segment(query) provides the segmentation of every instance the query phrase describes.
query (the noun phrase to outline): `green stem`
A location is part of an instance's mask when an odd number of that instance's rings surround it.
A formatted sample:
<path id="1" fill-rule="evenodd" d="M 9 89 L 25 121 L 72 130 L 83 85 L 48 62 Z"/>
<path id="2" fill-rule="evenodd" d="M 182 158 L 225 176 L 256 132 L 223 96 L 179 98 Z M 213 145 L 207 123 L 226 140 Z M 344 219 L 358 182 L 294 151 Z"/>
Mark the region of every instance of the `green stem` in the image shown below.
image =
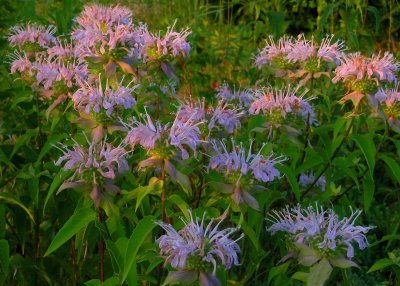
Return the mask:
<path id="1" fill-rule="evenodd" d="M 165 160 L 162 160 L 161 167 L 161 178 L 159 178 L 163 181 L 162 190 L 161 200 L 162 208 L 162 221 L 165 222 L 166 222 L 166 205 L 167 191 L 165 187 L 165 177 L 166 179 L 165 170 Z"/>
<path id="2" fill-rule="evenodd" d="M 100 265 L 99 263 L 100 271 L 100 281 L 103 282 L 104 282 L 104 262 L 105 250 L 103 238 L 101 232 L 99 234 L 99 240 L 98 244 L 100 260 Z M 101 225 L 102 224 L 104 219 L 103 214 L 103 212 L 101 208 L 99 208 L 98 211 L 98 221 Z"/>

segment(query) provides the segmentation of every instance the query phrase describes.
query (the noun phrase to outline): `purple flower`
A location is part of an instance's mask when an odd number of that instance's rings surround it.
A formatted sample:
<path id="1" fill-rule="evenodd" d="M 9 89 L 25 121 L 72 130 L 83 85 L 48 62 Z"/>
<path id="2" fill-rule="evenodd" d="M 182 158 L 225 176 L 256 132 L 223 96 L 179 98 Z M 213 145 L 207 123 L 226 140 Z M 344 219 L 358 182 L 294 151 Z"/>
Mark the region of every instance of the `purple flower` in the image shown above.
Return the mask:
<path id="1" fill-rule="evenodd" d="M 393 55 L 386 51 L 383 56 L 379 55 L 374 55 L 370 58 L 364 56 L 359 53 L 354 53 L 344 56 L 341 61 L 341 65 L 337 67 L 335 71 L 336 75 L 332 80 L 333 83 L 336 83 L 340 81 L 347 81 L 353 83 L 360 80 L 365 79 L 372 79 L 378 82 L 379 81 L 383 81 L 392 82 L 397 80 L 395 73 L 398 70 L 399 64 L 396 60 Z"/>
<path id="2" fill-rule="evenodd" d="M 190 50 L 191 49 L 190 44 L 185 40 L 191 33 L 190 29 L 185 29 L 179 32 L 172 31 L 177 21 L 170 27 L 168 27 L 167 31 L 164 37 L 158 36 L 154 36 L 155 44 L 157 48 L 157 53 L 161 55 L 167 55 L 171 53 L 173 57 L 177 57 L 180 53 L 183 56 L 189 56 Z"/>
<path id="3" fill-rule="evenodd" d="M 91 112 L 100 113 L 103 109 L 107 116 L 111 116 L 115 110 L 132 108 L 136 103 L 136 101 L 132 95 L 132 94 L 137 86 L 130 86 L 132 82 L 126 86 L 122 85 L 123 78 L 116 89 L 110 87 L 107 79 L 105 88 L 103 89 L 101 82 L 101 77 L 99 77 L 99 82 L 97 86 L 86 83 L 72 95 L 72 99 L 76 110 L 84 112 L 88 114 Z"/>
<path id="4" fill-rule="evenodd" d="M 314 182 L 315 178 L 313 171 L 308 173 L 302 173 L 299 178 L 299 184 L 304 187 L 305 187 L 312 184 Z M 315 184 L 318 187 L 323 191 L 325 191 L 326 185 L 326 181 L 325 176 L 322 175 L 317 181 Z"/>
<path id="5" fill-rule="evenodd" d="M 83 11 L 75 20 L 77 25 L 72 33 L 72 38 L 75 42 L 77 46 L 76 50 L 84 57 L 88 56 L 95 57 L 106 55 L 119 60 L 125 55 L 128 54 L 131 48 L 131 35 L 134 29 L 131 20 L 132 12 L 127 8 L 117 6 L 109 7 L 93 4 L 91 5 L 86 5 Z M 115 53 L 112 51 L 118 51 Z"/>
<path id="6" fill-rule="evenodd" d="M 266 45 L 255 58 L 255 63 L 256 67 L 260 69 L 265 65 L 270 65 L 274 59 L 281 58 L 286 58 L 288 54 L 293 48 L 294 37 L 288 36 L 285 35 L 279 39 L 276 45 L 272 35 L 266 40 Z"/>
<path id="7" fill-rule="evenodd" d="M 343 42 L 339 40 L 332 44 L 333 35 L 323 38 L 320 44 L 315 43 L 314 39 L 308 40 L 305 38 L 304 34 L 300 34 L 296 39 L 289 36 L 282 36 L 276 45 L 272 36 L 270 36 L 264 49 L 260 51 L 255 60 L 255 64 L 258 68 L 262 68 L 265 65 L 275 65 L 279 68 L 295 68 L 304 64 L 307 66 L 307 62 L 312 61 L 316 58 L 318 67 L 320 67 L 321 62 L 340 64 L 340 60 L 343 56 L 343 52 L 345 48 Z M 313 71 L 316 67 L 312 67 Z"/>
<path id="8" fill-rule="evenodd" d="M 233 133 L 234 129 L 237 129 L 241 127 L 240 119 L 244 114 L 239 108 L 229 109 L 232 105 L 225 103 L 221 101 L 215 109 L 209 121 L 208 127 L 210 130 L 214 128 L 216 124 L 216 123 L 224 127 L 227 132 L 229 133 Z"/>
<path id="9" fill-rule="evenodd" d="M 318 58 L 323 60 L 326 62 L 332 62 L 336 64 L 337 66 L 338 64 L 339 66 L 341 58 L 346 54 L 344 54 L 345 46 L 344 42 L 338 39 L 335 43 L 331 44 L 334 35 L 330 35 L 323 38 L 319 47 L 317 53 Z"/>
<path id="10" fill-rule="evenodd" d="M 309 40 L 306 40 L 304 34 L 300 34 L 299 36 L 298 34 L 297 40 L 292 42 L 291 48 L 288 52 L 286 56 L 287 59 L 291 62 L 304 62 L 309 58 L 315 55 L 316 48 L 313 39 Z"/>
<path id="11" fill-rule="evenodd" d="M 171 151 L 171 146 L 176 147 L 181 151 L 181 155 L 183 159 L 189 159 L 189 152 L 183 147 L 185 145 L 192 149 L 195 157 L 197 147 L 202 141 L 200 138 L 201 132 L 198 126 L 204 122 L 195 122 L 192 117 L 185 121 L 182 121 L 179 116 L 181 108 L 179 108 L 174 121 L 172 125 L 169 128 L 169 124 L 162 126 L 160 122 L 153 123 L 151 117 L 146 113 L 145 117 L 147 122 L 144 124 L 138 121 L 134 117 L 131 124 L 123 123 L 129 130 L 125 140 L 127 142 L 133 147 L 137 144 L 139 144 L 149 152 L 153 151 L 157 149 L 156 153 L 158 153 L 159 149 L 163 149 Z"/>
<path id="12" fill-rule="evenodd" d="M 211 143 L 215 154 L 210 159 L 208 169 L 214 169 L 219 172 L 224 173 L 226 177 L 231 173 L 237 173 L 237 182 L 239 182 L 242 176 L 250 174 L 260 181 L 265 182 L 269 182 L 280 176 L 280 174 L 275 165 L 287 160 L 283 157 L 278 157 L 274 158 L 274 154 L 272 152 L 267 156 L 261 155 L 262 150 L 266 144 L 263 144 L 258 153 L 254 155 L 251 151 L 251 145 L 249 151 L 245 150 L 242 143 L 237 147 L 232 140 L 232 151 L 229 151 L 224 141 L 212 141 Z"/>
<path id="13" fill-rule="evenodd" d="M 230 269 L 234 265 L 239 265 L 238 255 L 240 248 L 237 241 L 243 237 L 242 233 L 239 238 L 235 240 L 231 239 L 232 234 L 239 230 L 236 228 L 229 228 L 218 230 L 225 217 L 226 213 L 214 227 L 214 218 L 205 226 L 205 213 L 200 223 L 198 218 L 194 219 L 190 210 L 190 221 L 183 221 L 185 225 L 181 230 L 177 231 L 169 224 L 162 222 L 155 222 L 159 225 L 167 232 L 156 240 L 160 248 L 160 254 L 165 258 L 165 265 L 169 264 L 173 267 L 182 270 L 194 270 L 208 273 L 212 265 L 212 275 L 215 275 L 216 271 L 217 265 Z"/>
<path id="14" fill-rule="evenodd" d="M 204 97 L 196 102 L 190 97 L 190 99 L 185 101 L 181 103 L 178 111 L 176 117 L 179 121 L 185 122 L 189 120 L 193 120 L 195 122 L 205 121 L 206 116 L 205 99 Z"/>
<path id="15" fill-rule="evenodd" d="M 121 23 L 126 25 L 131 23 L 132 12 L 127 8 L 116 5 L 112 7 L 108 7 L 101 5 L 95 4 L 91 4 L 85 6 L 83 10 L 78 17 L 76 17 L 74 21 L 80 26 L 85 27 L 89 26 L 93 26 L 101 24 L 108 26 Z"/>
<path id="16" fill-rule="evenodd" d="M 248 107 L 253 101 L 253 92 L 250 90 L 234 90 L 232 91 L 227 83 L 223 83 L 218 89 L 217 97 L 226 102 L 237 101 L 239 101 L 239 105 L 242 107 Z"/>
<path id="17" fill-rule="evenodd" d="M 28 73 L 28 75 L 32 77 L 35 73 L 36 72 L 34 66 L 34 64 L 30 61 L 28 57 L 25 53 L 21 53 L 15 52 L 15 53 L 10 55 L 9 57 L 11 61 L 11 73 L 13 74 L 18 71 L 20 73 L 24 73 L 24 72 Z"/>
<path id="18" fill-rule="evenodd" d="M 378 101 L 380 103 L 387 106 L 388 107 L 390 107 L 400 102 L 400 97 L 399 84 L 396 84 L 395 88 L 390 89 L 386 89 L 380 88 L 376 94 L 375 93 L 375 97 Z"/>
<path id="19" fill-rule="evenodd" d="M 274 223 L 267 230 L 273 234 L 279 231 L 287 232 L 289 235 L 289 239 L 296 243 L 303 244 L 324 254 L 327 253 L 336 257 L 340 256 L 340 251 L 345 250 L 348 258 L 352 258 L 354 254 L 353 242 L 357 242 L 360 249 L 366 248 L 368 244 L 365 234 L 375 227 L 354 226 L 355 221 L 361 213 L 361 210 L 352 211 L 351 217 L 339 220 L 338 215 L 331 209 L 325 210 L 322 208 L 314 208 L 310 206 L 304 210 L 298 205 L 290 210 L 287 206 L 285 210 L 279 211 L 272 211 L 268 220 Z"/>
<path id="20" fill-rule="evenodd" d="M 87 173 L 93 173 L 94 175 L 98 174 L 107 179 L 115 179 L 117 174 L 121 174 L 128 170 L 129 167 L 125 157 L 129 153 L 121 146 L 115 147 L 106 142 L 97 143 L 88 141 L 89 147 L 87 148 L 75 142 L 72 149 L 70 149 L 65 145 L 61 144 L 59 148 L 64 154 L 56 161 L 55 165 L 60 165 L 64 162 L 63 170 L 75 170 L 73 177 Z"/>
<path id="21" fill-rule="evenodd" d="M 123 123 L 129 130 L 127 135 L 124 141 L 134 147 L 138 144 L 147 150 L 151 150 L 155 148 L 157 141 L 161 139 L 161 135 L 165 132 L 165 127 L 161 126 L 160 122 L 157 122 L 154 124 L 150 116 L 146 112 L 145 119 L 145 124 L 142 123 L 134 118 L 133 119 L 131 124 L 127 124 Z"/>
<path id="22" fill-rule="evenodd" d="M 299 96 L 296 95 L 297 90 L 292 90 L 290 87 L 286 89 L 282 89 L 274 90 L 271 88 L 267 88 L 267 90 L 263 90 L 263 89 L 256 91 L 254 100 L 249 109 L 249 114 L 259 114 L 261 110 L 265 115 L 271 115 L 277 114 L 281 116 L 282 118 L 286 118 L 287 114 L 291 113 L 295 115 L 300 115 L 306 123 L 309 117 L 309 123 L 314 123 L 315 119 L 315 115 L 313 107 L 309 103 L 308 101 L 314 99 L 314 97 L 310 97 L 307 99 L 303 99 L 307 91 L 304 92 Z"/>
<path id="23" fill-rule="evenodd" d="M 177 147 L 181 150 L 183 159 L 189 159 L 189 154 L 183 146 L 186 145 L 192 149 L 196 158 L 196 151 L 197 147 L 202 141 L 200 138 L 201 132 L 198 126 L 204 122 L 196 122 L 191 118 L 185 122 L 181 121 L 176 117 L 169 131 L 170 144 Z"/>
<path id="24" fill-rule="evenodd" d="M 57 39 L 56 38 L 55 45 L 53 46 L 48 48 L 47 51 L 48 56 L 49 60 L 55 59 L 60 60 L 67 60 L 77 58 L 78 54 L 73 46 L 72 41 L 71 43 L 65 40 L 64 41 Z"/>
<path id="25" fill-rule="evenodd" d="M 51 25 L 47 26 L 48 27 L 38 25 L 34 23 L 33 24 L 19 25 L 15 26 L 10 29 L 11 35 L 7 38 L 11 46 L 17 46 L 23 48 L 27 44 L 38 44 L 42 48 L 47 48 L 53 45 L 57 41 L 54 35 L 56 31 L 56 27 Z"/>

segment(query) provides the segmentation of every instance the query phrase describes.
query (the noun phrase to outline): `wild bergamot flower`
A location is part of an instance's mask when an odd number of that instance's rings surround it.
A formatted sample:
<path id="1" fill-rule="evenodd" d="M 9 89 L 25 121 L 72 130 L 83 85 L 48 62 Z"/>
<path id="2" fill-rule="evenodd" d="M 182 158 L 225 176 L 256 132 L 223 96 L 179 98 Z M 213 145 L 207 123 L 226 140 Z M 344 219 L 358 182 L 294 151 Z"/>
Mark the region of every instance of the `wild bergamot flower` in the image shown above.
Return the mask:
<path id="1" fill-rule="evenodd" d="M 190 220 L 188 221 L 183 220 L 185 225 L 181 230 L 177 231 L 169 224 L 160 221 L 155 222 L 167 232 L 156 240 L 160 248 L 160 254 L 165 260 L 165 265 L 170 265 L 179 271 L 170 273 L 166 280 L 172 283 L 172 280 L 177 281 L 184 279 L 185 283 L 192 279 L 191 283 L 199 279 L 201 285 L 219 285 L 217 284 L 207 284 L 215 281 L 219 282 L 215 276 L 217 267 L 223 267 L 228 270 L 234 265 L 239 265 L 238 255 L 241 249 L 237 243 L 244 235 L 242 234 L 235 240 L 230 237 L 239 229 L 233 228 L 218 229 L 226 216 L 226 211 L 218 223 L 214 226 L 214 218 L 206 226 L 205 221 L 205 213 L 200 223 L 198 217 L 194 218 L 192 213 L 189 210 Z"/>

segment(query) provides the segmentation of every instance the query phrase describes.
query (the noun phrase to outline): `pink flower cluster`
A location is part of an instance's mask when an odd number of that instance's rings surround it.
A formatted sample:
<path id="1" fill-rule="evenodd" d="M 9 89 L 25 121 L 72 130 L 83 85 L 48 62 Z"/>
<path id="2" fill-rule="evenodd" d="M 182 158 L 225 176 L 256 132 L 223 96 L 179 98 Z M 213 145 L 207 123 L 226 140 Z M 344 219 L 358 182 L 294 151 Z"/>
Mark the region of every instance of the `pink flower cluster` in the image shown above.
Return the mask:
<path id="1" fill-rule="evenodd" d="M 299 184 L 304 187 L 311 185 L 313 182 L 314 184 L 315 176 L 313 172 L 308 172 L 310 173 L 302 173 L 299 178 Z M 320 178 L 316 181 L 315 185 L 321 189 L 323 191 L 325 191 L 326 185 L 326 181 L 325 176 L 321 175 L 323 176 L 318 177 Z"/>
<path id="2" fill-rule="evenodd" d="M 169 128 L 169 124 L 163 125 L 158 121 L 154 124 L 150 116 L 146 112 L 145 118 L 146 122 L 144 124 L 134 118 L 133 119 L 131 124 L 122 123 L 129 129 L 129 131 L 124 141 L 130 144 L 133 148 L 138 144 L 142 146 L 146 150 L 150 151 L 158 147 L 176 146 L 181 152 L 182 159 L 189 159 L 189 152 L 184 148 L 184 144 L 193 150 L 195 157 L 196 155 L 197 146 L 204 141 L 200 140 L 201 132 L 198 126 L 204 122 L 196 122 L 191 118 L 184 122 L 176 116 L 173 123 Z"/>
<path id="3" fill-rule="evenodd" d="M 396 86 L 394 88 L 385 90 L 382 88 L 381 87 L 375 95 L 376 100 L 377 99 L 379 103 L 386 105 L 388 107 L 390 107 L 400 102 L 400 97 L 399 84 L 396 84 Z"/>
<path id="4" fill-rule="evenodd" d="M 132 82 L 126 86 L 122 85 L 123 78 L 116 89 L 110 87 L 107 80 L 104 90 L 101 83 L 101 77 L 99 77 L 98 85 L 94 86 L 90 84 L 81 85 L 81 87 L 73 94 L 72 99 L 76 110 L 84 112 L 88 114 L 91 112 L 99 113 L 104 109 L 107 116 L 111 116 L 115 109 L 131 109 L 136 103 L 136 101 L 132 95 L 132 94 L 137 86 L 130 86 Z"/>
<path id="5" fill-rule="evenodd" d="M 381 81 L 392 82 L 397 81 L 397 77 L 395 73 L 399 69 L 399 64 L 392 54 L 386 51 L 383 56 L 379 54 L 368 57 L 362 55 L 359 53 L 354 53 L 344 56 L 341 60 L 341 65 L 336 68 L 335 73 L 336 74 L 332 81 L 334 83 L 341 81 L 355 82 L 364 79 L 372 79 L 376 81 Z"/>
<path id="6" fill-rule="evenodd" d="M 240 252 L 240 248 L 237 242 L 243 237 L 243 233 L 238 239 L 234 240 L 230 237 L 239 230 L 236 228 L 227 228 L 220 230 L 219 227 L 223 220 L 223 218 L 213 227 L 214 218 L 205 226 L 205 213 L 200 223 L 198 218 L 194 219 L 192 214 L 189 210 L 190 217 L 190 221 L 183 221 L 185 225 L 181 230 L 177 231 L 169 224 L 162 222 L 156 222 L 167 232 L 156 240 L 160 248 L 160 254 L 165 257 L 165 265 L 170 264 L 173 268 L 202 271 L 206 269 L 193 269 L 189 262 L 196 259 L 211 264 L 213 267 L 212 275 L 216 274 L 217 265 L 223 265 L 226 269 L 230 269 L 234 265 L 239 265 L 238 256 Z"/>
<path id="7" fill-rule="evenodd" d="M 340 59 L 344 56 L 344 43 L 339 40 L 333 43 L 332 44 L 333 35 L 323 38 L 319 46 L 315 43 L 313 37 L 310 41 L 305 38 L 304 34 L 300 34 L 297 38 L 286 36 L 280 38 L 276 44 L 272 36 L 270 36 L 266 41 L 266 45 L 255 58 L 255 64 L 258 68 L 262 68 L 265 65 L 272 65 L 274 60 L 283 60 L 289 63 L 304 63 L 309 59 L 314 57 L 318 59 L 318 65 L 322 61 L 328 63 L 333 63 L 338 64 Z"/>
<path id="8" fill-rule="evenodd" d="M 331 209 L 325 210 L 321 207 L 315 209 L 311 206 L 303 209 L 298 205 L 290 210 L 289 207 L 281 211 L 272 211 L 269 220 L 274 224 L 266 230 L 274 233 L 280 231 L 287 232 L 293 242 L 306 245 L 317 250 L 330 251 L 340 257 L 340 252 L 342 248 L 347 248 L 347 257 L 350 258 L 354 257 L 354 251 L 353 242 L 357 242 L 360 249 L 364 249 L 369 245 L 365 235 L 370 230 L 375 227 L 370 227 L 356 226 L 355 222 L 361 213 L 360 210 L 353 211 L 350 217 L 339 220 L 338 215 Z"/>
<path id="9" fill-rule="evenodd" d="M 20 53 L 16 52 L 10 56 L 11 61 L 11 73 L 19 72 L 20 74 L 26 73 L 35 80 L 32 87 L 41 88 L 45 90 L 53 90 L 56 83 L 60 83 L 69 89 L 80 86 L 82 82 L 88 79 L 89 72 L 86 64 L 78 60 L 68 61 L 63 61 L 60 56 L 56 56 L 53 52 L 52 57 L 42 53 L 37 53 L 34 58 L 34 60 L 31 60 L 26 53 Z M 45 96 L 48 93 L 44 93 L 41 95 Z"/>
<path id="10" fill-rule="evenodd" d="M 64 154 L 56 161 L 55 165 L 60 165 L 65 161 L 63 168 L 66 170 L 75 170 L 74 177 L 77 175 L 81 175 L 85 172 L 93 170 L 105 178 L 111 179 L 115 179 L 117 174 L 121 174 L 130 168 L 129 167 L 126 158 L 127 152 L 122 146 L 115 147 L 111 144 L 106 142 L 101 143 L 89 142 L 88 140 L 89 147 L 87 148 L 75 142 L 72 149 L 70 149 L 65 145 L 61 144 L 59 148 Z"/>
<path id="11" fill-rule="evenodd" d="M 249 109 L 249 114 L 258 114 L 262 111 L 264 114 L 271 115 L 275 113 L 279 113 L 284 118 L 290 113 L 301 116 L 306 123 L 308 117 L 309 119 L 309 123 L 313 123 L 315 120 L 315 113 L 313 108 L 308 101 L 314 99 L 314 97 L 310 97 L 306 99 L 303 99 L 307 91 L 304 92 L 299 96 L 296 95 L 296 90 L 293 90 L 289 88 L 283 89 L 274 90 L 271 88 L 263 89 L 256 91 L 254 100 Z"/>
<path id="12" fill-rule="evenodd" d="M 108 55 L 117 60 L 121 60 L 125 57 L 133 57 L 141 60 L 145 62 L 152 59 L 153 55 L 148 53 L 150 49 L 154 49 L 159 56 L 171 55 L 173 58 L 179 55 L 188 56 L 190 50 L 190 46 L 186 39 L 191 32 L 187 29 L 177 32 L 173 31 L 173 26 L 168 28 L 165 36 L 155 35 L 149 32 L 145 23 L 138 26 L 133 25 L 132 20 L 132 14 L 130 10 L 126 8 L 117 6 L 111 7 L 107 7 L 93 4 L 86 6 L 82 13 L 75 19 L 77 25 L 72 33 L 72 38 L 77 45 L 77 48 L 83 56 L 99 56 Z"/>
<path id="13" fill-rule="evenodd" d="M 56 27 L 51 25 L 47 26 L 47 27 L 35 24 L 28 24 L 24 25 L 19 25 L 15 26 L 10 29 L 11 35 L 7 38 L 11 46 L 17 46 L 21 48 L 26 44 L 39 44 L 40 47 L 44 49 L 50 47 L 55 44 L 57 38 L 53 35 L 56 33 Z"/>
<path id="14" fill-rule="evenodd" d="M 240 108 L 235 108 L 233 105 L 220 101 L 216 107 L 211 107 L 206 108 L 204 100 L 200 101 L 196 104 L 191 99 L 182 103 L 177 114 L 177 118 L 185 122 L 190 119 L 196 122 L 208 122 L 208 128 L 210 132 L 219 126 L 221 126 L 229 133 L 233 133 L 234 129 L 238 129 L 241 125 L 240 120 L 244 115 Z"/>
<path id="15" fill-rule="evenodd" d="M 284 157 L 274 157 L 272 152 L 267 156 L 262 155 L 261 152 L 265 145 L 262 146 L 257 154 L 253 154 L 251 151 L 251 145 L 248 151 L 244 149 L 243 145 L 236 146 L 232 141 L 232 151 L 229 151 L 224 141 L 212 141 L 211 143 L 215 154 L 210 159 L 208 169 L 213 169 L 221 173 L 228 175 L 233 172 L 239 173 L 238 182 L 240 178 L 249 174 L 258 180 L 264 182 L 269 182 L 280 176 L 280 172 L 276 169 L 275 165 L 281 163 L 286 160 Z"/>
<path id="16" fill-rule="evenodd" d="M 217 98 L 218 98 L 226 102 L 238 102 L 240 107 L 247 107 L 252 103 L 253 99 L 253 91 L 245 89 L 246 90 L 232 90 L 227 83 L 223 83 L 218 89 Z"/>

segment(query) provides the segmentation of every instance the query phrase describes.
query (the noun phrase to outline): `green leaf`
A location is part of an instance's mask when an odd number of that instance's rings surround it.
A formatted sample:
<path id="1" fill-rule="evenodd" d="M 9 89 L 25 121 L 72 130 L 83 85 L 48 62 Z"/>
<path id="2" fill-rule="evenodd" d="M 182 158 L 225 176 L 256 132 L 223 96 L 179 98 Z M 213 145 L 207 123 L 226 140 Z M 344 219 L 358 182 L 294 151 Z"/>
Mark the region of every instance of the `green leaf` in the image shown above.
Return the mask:
<path id="1" fill-rule="evenodd" d="M 19 137 L 15 145 L 11 154 L 10 159 L 11 159 L 20 148 L 32 138 L 30 137 L 36 136 L 38 133 L 38 128 L 34 129 L 30 129 L 26 131 L 26 133 Z"/>
<path id="2" fill-rule="evenodd" d="M 53 181 L 50 186 L 49 190 L 47 193 L 44 204 L 43 208 L 43 212 L 45 211 L 47 204 L 49 200 L 54 193 L 59 187 L 65 179 L 69 178 L 73 173 L 73 171 L 72 170 L 68 170 L 60 169 L 59 173 L 55 176 Z"/>
<path id="3" fill-rule="evenodd" d="M 295 175 L 293 171 L 288 167 L 284 165 L 276 165 L 276 168 L 280 171 L 284 173 L 289 183 L 297 201 L 298 202 L 300 202 L 300 192 L 299 187 L 296 176 Z"/>
<path id="4" fill-rule="evenodd" d="M 140 205 L 144 197 L 151 193 L 156 193 L 161 192 L 163 185 L 163 181 L 158 179 L 154 180 L 150 180 L 149 185 L 145 186 L 141 186 L 137 188 L 134 190 L 133 191 L 138 193 L 136 202 L 135 211 L 136 212 Z"/>
<path id="5" fill-rule="evenodd" d="M 57 249 L 71 238 L 90 223 L 95 220 L 96 216 L 96 212 L 91 209 L 92 208 L 86 207 L 88 208 L 82 208 L 77 210 L 63 226 L 60 230 L 56 235 L 51 243 L 44 256 L 47 256 Z"/>
<path id="6" fill-rule="evenodd" d="M 34 202 L 37 207 L 39 203 L 39 175 L 35 177 L 28 180 L 28 189 L 30 193 L 30 195 Z"/>
<path id="7" fill-rule="evenodd" d="M 344 268 L 355 267 L 359 268 L 359 266 L 354 262 L 350 260 L 346 259 L 343 257 L 339 257 L 335 258 L 329 259 L 332 265 L 340 268 Z"/>
<path id="8" fill-rule="evenodd" d="M 380 270 L 389 266 L 393 265 L 393 262 L 388 258 L 383 258 L 385 259 L 381 259 L 375 262 L 367 272 L 368 273 L 369 273 Z"/>
<path id="9" fill-rule="evenodd" d="M 7 240 L 2 239 L 1 241 L 0 239 L 0 273 L 3 273 L 3 276 L 5 273 L 6 277 L 9 271 L 9 245 Z"/>
<path id="10" fill-rule="evenodd" d="M 6 232 L 6 228 L 5 211 L 5 205 L 4 203 L 0 203 L 0 239 L 3 239 L 5 236 Z"/>
<path id="11" fill-rule="evenodd" d="M 373 200 L 374 196 L 375 187 L 375 183 L 373 179 L 370 174 L 371 173 L 367 173 L 364 177 L 363 181 L 364 197 L 364 208 L 365 212 L 368 212 Z"/>
<path id="12" fill-rule="evenodd" d="M 371 243 L 369 247 L 373 247 L 383 242 L 388 241 L 396 240 L 400 240 L 400 235 L 387 235 L 385 236 L 380 240 L 372 243 Z"/>
<path id="13" fill-rule="evenodd" d="M 274 38 L 276 39 L 283 35 L 285 33 L 287 26 L 285 22 L 285 13 L 281 11 L 277 12 L 273 11 L 268 12 L 269 27 L 268 25 L 269 30 L 268 32 L 272 34 L 273 34 Z"/>
<path id="14" fill-rule="evenodd" d="M 371 135 L 365 134 L 367 135 L 356 135 L 352 138 L 357 144 L 363 153 L 368 165 L 371 177 L 373 177 L 374 170 L 375 166 L 375 160 L 376 148 Z"/>
<path id="15" fill-rule="evenodd" d="M 137 253 L 140 247 L 143 243 L 147 236 L 151 233 L 153 229 L 156 225 L 154 222 L 154 216 L 147 216 L 140 221 L 132 233 L 131 237 L 130 237 L 125 255 L 124 271 L 123 274 L 121 284 L 125 281 L 132 267 L 136 260 Z"/>
<path id="16" fill-rule="evenodd" d="M 0 192 L 0 201 L 4 201 L 12 204 L 17 205 L 23 209 L 27 214 L 32 221 L 35 222 L 35 220 L 32 214 L 28 208 L 18 200 L 18 198 L 14 195 L 10 193 Z"/>
<path id="17" fill-rule="evenodd" d="M 306 245 L 302 243 L 295 243 L 296 248 L 299 250 L 299 263 L 306 266 L 310 266 L 316 263 L 321 257 L 320 253 Z"/>
<path id="18" fill-rule="evenodd" d="M 114 276 L 109 278 L 102 283 L 99 279 L 93 279 L 84 283 L 87 286 L 115 286 L 119 285 L 118 281 L 118 277 Z"/>
<path id="19" fill-rule="evenodd" d="M 170 196 L 169 196 L 167 200 L 168 202 L 172 202 L 173 203 L 177 206 L 179 207 L 186 219 L 186 220 L 190 220 L 190 218 L 188 210 L 190 207 L 187 203 L 187 202 L 182 199 L 179 195 L 175 194 L 174 194 Z"/>
<path id="20" fill-rule="evenodd" d="M 391 158 L 387 155 L 383 154 L 381 154 L 380 153 L 379 158 L 385 162 L 387 166 L 388 166 L 395 177 L 398 183 L 400 183 L 400 167 L 398 163 L 397 163 L 395 159 Z"/>
<path id="21" fill-rule="evenodd" d="M 161 285 L 168 285 L 172 283 L 174 284 L 178 283 L 182 284 L 187 285 L 193 284 L 199 277 L 198 278 L 199 274 L 196 271 L 192 270 L 181 270 L 179 271 L 169 271 L 169 272 L 163 284 Z M 207 285 L 215 285 L 211 283 L 210 283 Z"/>
<path id="22" fill-rule="evenodd" d="M 321 31 L 322 31 L 323 27 L 325 27 L 326 24 L 329 17 L 333 11 L 336 6 L 335 4 L 329 3 L 324 9 L 322 15 L 321 14 L 320 20 L 318 24 L 318 30 Z"/>
<path id="23" fill-rule="evenodd" d="M 117 246 L 113 241 L 109 240 L 105 240 L 106 246 L 106 248 L 110 255 L 114 270 L 114 273 L 121 272 L 123 269 L 123 258 Z M 115 269 L 114 265 L 115 263 L 118 269 Z"/>
<path id="24" fill-rule="evenodd" d="M 311 267 L 308 277 L 306 286 L 323 286 L 326 281 L 328 280 L 330 275 L 332 271 L 332 267 L 327 259 L 322 259 L 320 262 Z"/>
<path id="25" fill-rule="evenodd" d="M 62 141 L 64 139 L 68 137 L 68 135 L 64 133 L 62 134 L 55 134 L 49 138 L 42 148 L 38 156 L 38 158 L 35 164 L 37 166 L 38 164 L 39 166 L 42 159 L 50 150 L 54 148 L 54 144 L 55 144 Z"/>
<path id="26" fill-rule="evenodd" d="M 285 263 L 271 268 L 268 275 L 268 280 L 267 285 L 269 285 L 272 280 L 276 277 L 280 275 L 285 275 L 287 271 L 288 267 L 290 264 L 290 262 L 287 262 Z"/>
<path id="27" fill-rule="evenodd" d="M 291 278 L 294 279 L 301 281 L 305 283 L 306 283 L 308 279 L 309 273 L 303 272 L 297 272 L 293 274 Z"/>
<path id="28" fill-rule="evenodd" d="M 367 11 L 371 12 L 374 16 L 375 20 L 375 33 L 379 33 L 380 21 L 380 15 L 379 11 L 376 7 L 372 6 L 368 6 L 367 9 Z"/>
<path id="29" fill-rule="evenodd" d="M 260 244 L 255 232 L 248 224 L 243 221 L 241 224 L 241 229 L 242 229 L 244 234 L 249 238 L 253 245 L 256 251 L 259 252 L 260 248 Z"/>

